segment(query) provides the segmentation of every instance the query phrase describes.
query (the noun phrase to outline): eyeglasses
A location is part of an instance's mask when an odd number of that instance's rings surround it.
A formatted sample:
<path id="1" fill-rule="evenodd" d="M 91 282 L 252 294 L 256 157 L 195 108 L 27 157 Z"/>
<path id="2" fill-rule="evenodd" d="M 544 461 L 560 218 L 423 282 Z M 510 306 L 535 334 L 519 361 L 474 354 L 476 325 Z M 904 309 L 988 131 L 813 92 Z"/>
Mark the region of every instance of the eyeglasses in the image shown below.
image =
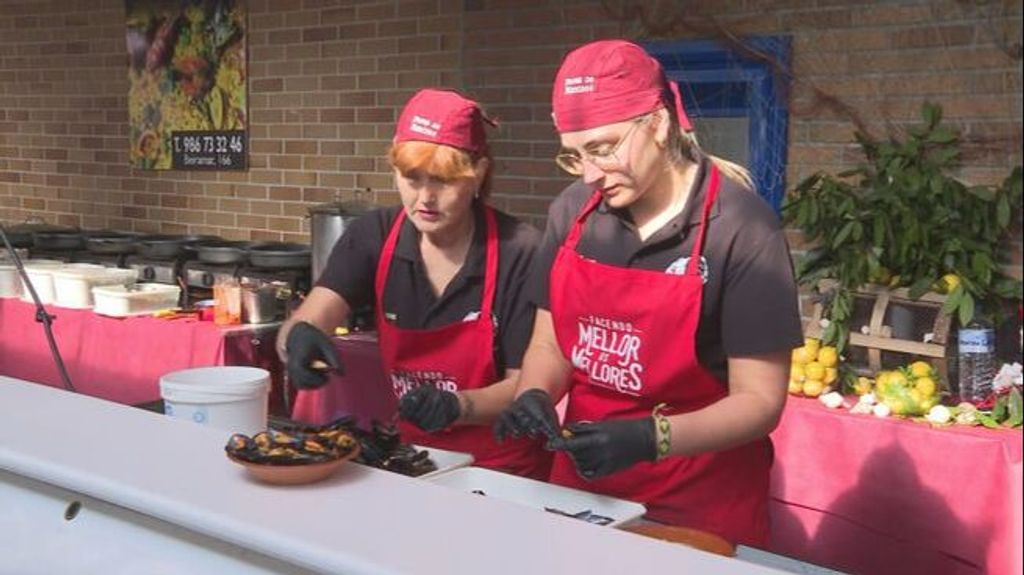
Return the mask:
<path id="1" fill-rule="evenodd" d="M 561 169 L 573 176 L 579 176 L 583 174 L 584 162 L 588 162 L 602 170 L 608 170 L 619 166 L 622 162 L 615 153 L 622 147 L 639 125 L 647 121 L 651 116 L 647 116 L 634 121 L 630 127 L 616 143 L 612 144 L 608 143 L 602 144 L 590 151 L 584 150 L 580 154 L 572 153 L 561 153 L 555 156 L 555 161 Z"/>

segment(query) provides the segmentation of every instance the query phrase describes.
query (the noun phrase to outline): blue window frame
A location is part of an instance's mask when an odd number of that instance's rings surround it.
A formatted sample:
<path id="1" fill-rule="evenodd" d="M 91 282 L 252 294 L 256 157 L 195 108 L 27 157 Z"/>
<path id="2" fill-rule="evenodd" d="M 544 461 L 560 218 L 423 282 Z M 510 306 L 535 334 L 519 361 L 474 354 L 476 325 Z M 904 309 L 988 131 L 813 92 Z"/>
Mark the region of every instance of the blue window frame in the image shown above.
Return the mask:
<path id="1" fill-rule="evenodd" d="M 663 65 L 669 78 L 678 82 L 688 114 L 699 124 L 701 118 L 734 118 L 747 120 L 748 165 L 759 193 L 778 211 L 785 193 L 785 174 L 788 124 L 787 98 L 788 88 L 787 73 L 780 74 L 765 62 L 745 57 L 712 41 L 646 42 L 645 49 Z M 747 46 L 775 61 L 788 71 L 791 49 L 790 37 L 784 36 L 756 36 L 742 39 Z"/>

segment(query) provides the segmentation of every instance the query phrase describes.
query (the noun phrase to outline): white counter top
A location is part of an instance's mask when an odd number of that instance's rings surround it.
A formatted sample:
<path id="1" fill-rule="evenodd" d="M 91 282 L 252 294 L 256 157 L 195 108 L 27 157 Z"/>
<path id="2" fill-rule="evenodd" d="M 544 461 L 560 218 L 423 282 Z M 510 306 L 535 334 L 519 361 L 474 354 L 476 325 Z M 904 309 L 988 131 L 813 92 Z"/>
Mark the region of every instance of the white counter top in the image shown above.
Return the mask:
<path id="1" fill-rule="evenodd" d="M 555 573 L 616 574 L 672 571 L 676 573 L 774 573 L 770 569 L 550 514 L 354 464 L 344 467 L 327 482 L 299 487 L 273 487 L 249 481 L 242 470 L 223 455 L 227 432 L 53 388 L 0 377 L 0 469 L 99 499 L 298 566 L 325 573 L 433 573 L 451 575 L 466 573 Z"/>

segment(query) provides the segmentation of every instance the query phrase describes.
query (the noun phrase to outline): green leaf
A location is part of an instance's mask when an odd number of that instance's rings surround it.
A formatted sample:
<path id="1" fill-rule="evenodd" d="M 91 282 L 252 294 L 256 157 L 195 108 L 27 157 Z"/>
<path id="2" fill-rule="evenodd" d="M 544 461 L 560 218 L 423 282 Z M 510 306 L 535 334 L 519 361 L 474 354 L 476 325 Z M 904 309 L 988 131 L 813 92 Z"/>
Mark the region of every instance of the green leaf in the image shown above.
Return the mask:
<path id="1" fill-rule="evenodd" d="M 997 204 L 997 223 L 1000 229 L 1004 229 L 1009 225 L 1011 216 L 1011 209 L 1009 199 L 1006 195 L 1000 195 Z"/>
<path id="2" fill-rule="evenodd" d="M 909 288 L 909 294 L 910 298 L 915 300 L 931 290 L 931 286 L 935 283 L 935 279 L 929 276 L 930 277 L 923 277 L 915 281 Z"/>
<path id="3" fill-rule="evenodd" d="M 983 412 L 977 412 L 976 416 L 979 422 L 984 426 L 991 429 L 996 429 L 1000 428 L 999 422 L 994 419 L 990 415 Z"/>
<path id="4" fill-rule="evenodd" d="M 929 102 L 925 102 L 922 107 L 922 117 L 927 125 L 928 129 L 932 129 L 938 124 L 941 119 L 941 108 L 936 104 Z"/>
<path id="5" fill-rule="evenodd" d="M 1024 407 L 1021 393 L 1017 386 L 1013 386 L 1009 392 L 1008 409 L 1009 417 L 1007 423 L 1012 427 L 1020 426 L 1024 421 Z"/>
<path id="6" fill-rule="evenodd" d="M 970 194 L 989 203 L 991 201 L 995 198 L 995 192 L 990 188 L 986 186 L 970 186 L 965 190 Z"/>
<path id="7" fill-rule="evenodd" d="M 938 144 L 946 144 L 951 143 L 957 140 L 959 135 L 956 130 L 948 127 L 938 127 L 928 135 L 927 140 L 929 143 Z"/>
<path id="8" fill-rule="evenodd" d="M 958 318 L 961 326 L 965 326 L 969 325 L 974 316 L 975 306 L 974 299 L 970 293 L 966 291 L 964 291 L 958 305 Z"/>
<path id="9" fill-rule="evenodd" d="M 855 222 L 849 221 L 842 227 L 833 240 L 832 244 L 832 248 L 836 249 L 843 244 L 849 235 L 852 233 Z"/>
<path id="10" fill-rule="evenodd" d="M 1001 423 L 1006 417 L 1008 409 L 1007 408 L 1007 401 L 1005 396 L 999 396 L 994 403 L 991 414 L 992 418 Z"/>

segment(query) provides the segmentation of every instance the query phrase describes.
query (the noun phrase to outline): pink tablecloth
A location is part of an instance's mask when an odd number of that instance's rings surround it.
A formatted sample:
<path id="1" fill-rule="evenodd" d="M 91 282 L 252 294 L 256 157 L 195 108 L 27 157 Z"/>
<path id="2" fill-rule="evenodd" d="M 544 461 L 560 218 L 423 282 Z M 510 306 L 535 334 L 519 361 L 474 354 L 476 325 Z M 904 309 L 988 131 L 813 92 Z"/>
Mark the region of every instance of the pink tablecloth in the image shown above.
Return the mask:
<path id="1" fill-rule="evenodd" d="M 219 365 L 256 365 L 279 373 L 281 368 L 273 366 L 273 330 L 258 334 L 247 330 L 225 330 L 212 323 L 186 319 L 168 320 L 142 316 L 122 319 L 100 316 L 89 310 L 76 310 L 48 307 L 48 311 L 55 316 L 54 335 L 73 384 L 79 392 L 125 404 L 139 404 L 160 399 L 159 378 L 168 372 L 193 367 Z M 0 299 L 0 374 L 57 387 L 62 386 L 58 370 L 52 360 L 42 324 L 35 321 L 35 310 L 32 305 L 13 299 Z"/>
<path id="2" fill-rule="evenodd" d="M 1022 431 L 959 427 L 933 428 L 925 424 L 828 410 L 816 400 L 791 398 L 778 429 L 772 434 L 777 454 L 772 489 L 773 551 L 848 572 L 878 574 L 1018 574 L 1022 573 Z"/>
<path id="3" fill-rule="evenodd" d="M 317 390 L 301 391 L 297 393 L 292 413 L 292 419 L 319 425 L 347 415 L 354 415 L 364 428 L 373 420 L 389 423 L 396 412 L 397 402 L 382 368 L 377 340 L 374 333 L 358 333 L 333 339 L 345 369 L 345 376 L 332 376 L 327 385 Z"/>

